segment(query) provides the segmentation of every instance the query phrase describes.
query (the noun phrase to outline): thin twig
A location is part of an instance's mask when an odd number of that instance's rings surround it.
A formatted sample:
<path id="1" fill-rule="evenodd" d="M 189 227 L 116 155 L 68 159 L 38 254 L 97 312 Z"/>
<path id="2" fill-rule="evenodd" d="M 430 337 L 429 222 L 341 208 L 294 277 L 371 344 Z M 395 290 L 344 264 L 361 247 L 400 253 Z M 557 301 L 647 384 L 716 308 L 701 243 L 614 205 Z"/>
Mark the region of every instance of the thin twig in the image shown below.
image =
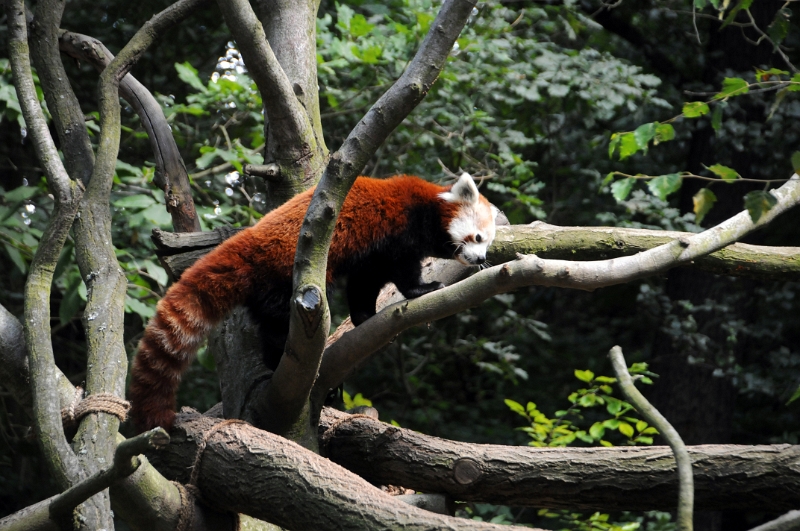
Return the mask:
<path id="1" fill-rule="evenodd" d="M 686 447 L 679 434 L 660 412 L 653 406 L 647 400 L 635 386 L 626 366 L 622 350 L 619 346 L 614 346 L 608 354 L 617 377 L 618 384 L 627 399 L 648 422 L 657 429 L 673 451 L 677 465 L 679 480 L 678 509 L 677 522 L 679 531 L 692 531 L 693 527 L 694 485 L 691 460 Z"/>

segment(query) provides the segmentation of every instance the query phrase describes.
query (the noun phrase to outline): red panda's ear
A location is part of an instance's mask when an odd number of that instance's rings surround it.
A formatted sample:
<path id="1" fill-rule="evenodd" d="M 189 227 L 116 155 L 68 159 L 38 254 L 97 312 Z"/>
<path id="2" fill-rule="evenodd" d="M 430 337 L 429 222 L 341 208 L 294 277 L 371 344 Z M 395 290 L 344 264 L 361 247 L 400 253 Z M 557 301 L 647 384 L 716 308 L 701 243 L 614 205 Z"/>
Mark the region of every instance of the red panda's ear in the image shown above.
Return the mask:
<path id="1" fill-rule="evenodd" d="M 478 203 L 480 194 L 471 175 L 464 171 L 449 191 L 439 194 L 445 201 L 470 204 L 474 204 Z"/>

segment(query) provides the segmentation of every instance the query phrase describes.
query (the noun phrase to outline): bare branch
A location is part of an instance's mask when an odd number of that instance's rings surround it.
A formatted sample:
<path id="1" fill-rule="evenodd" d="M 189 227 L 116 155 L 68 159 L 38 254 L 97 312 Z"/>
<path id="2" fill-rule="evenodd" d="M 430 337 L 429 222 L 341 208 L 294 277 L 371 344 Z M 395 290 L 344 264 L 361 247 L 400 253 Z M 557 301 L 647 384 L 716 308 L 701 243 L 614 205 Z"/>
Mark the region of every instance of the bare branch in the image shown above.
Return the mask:
<path id="1" fill-rule="evenodd" d="M 465 443 L 438 438 L 364 417 L 354 417 L 326 407 L 320 420 L 320 433 L 331 430 L 325 450 L 330 459 L 375 484 L 401 485 L 418 491 L 448 494 L 452 499 L 516 506 L 560 508 L 596 511 L 674 509 L 678 488 L 678 479 L 674 457 L 668 446 L 570 448 L 545 448 Z M 695 472 L 696 504 L 698 509 L 709 510 L 733 509 L 778 512 L 796 507 L 800 489 L 800 446 L 783 444 L 755 446 L 731 445 L 703 445 L 687 447 Z"/>
<path id="2" fill-rule="evenodd" d="M 333 156 L 313 196 L 303 223 L 295 255 L 289 337 L 286 346 L 286 354 L 282 357 L 260 410 L 271 412 L 269 416 L 275 430 L 280 433 L 315 416 L 309 414 L 307 401 L 315 379 L 330 326 L 330 317 L 324 293 L 328 253 L 335 223 L 347 193 L 367 160 L 426 94 L 439 74 L 455 41 L 475 5 L 467 0 L 445 0 L 423 43 L 401 78 L 382 96 L 353 130 L 340 150 Z"/>
<path id="3" fill-rule="evenodd" d="M 669 268 L 682 265 L 729 245 L 751 231 L 762 227 L 800 201 L 800 178 L 796 175 L 773 193 L 779 199 L 775 207 L 754 223 L 745 211 L 701 233 L 683 237 L 633 256 L 588 262 L 576 262 L 561 260 L 544 260 L 534 255 L 522 256 L 516 261 L 484 270 L 457 284 L 412 300 L 395 304 L 385 309 L 352 331 L 343 334 L 341 339 L 327 348 L 320 367 L 320 375 L 315 385 L 315 395 L 336 387 L 355 366 L 390 341 L 400 332 L 412 326 L 436 320 L 477 305 L 489 297 L 526 286 L 536 285 L 588 290 L 624 283 L 661 272 Z"/>
<path id="4" fill-rule="evenodd" d="M 381 491 L 354 474 L 284 438 L 243 424 L 225 426 L 208 439 L 199 463 L 197 486 L 217 506 L 265 520 L 287 529 L 328 529 L 377 530 L 402 528 L 411 530 L 448 529 L 519 529 L 431 513 L 406 504 Z M 180 481 L 185 481 L 195 460 L 198 443 L 213 426 L 222 421 L 190 413 L 182 413 L 178 416 L 171 446 L 151 457 L 163 471 Z M 291 503 L 287 503 L 287 494 L 291 492 Z M 224 484 L 229 488 L 219 489 Z"/>
<path id="5" fill-rule="evenodd" d="M 55 197 L 55 206 L 50 222 L 44 232 L 31 265 L 25 289 L 25 302 L 24 327 L 30 365 L 35 421 L 39 441 L 50 470 L 58 484 L 64 487 L 81 478 L 80 466 L 65 438 L 61 422 L 57 383 L 57 374 L 50 335 L 50 290 L 54 269 L 76 212 L 82 192 L 75 181 L 70 180 L 61 162 L 37 99 L 30 64 L 24 6 L 22 0 L 9 0 L 5 4 L 9 35 L 8 49 L 18 98 L 39 160 L 45 171 L 49 186 Z"/>
<path id="6" fill-rule="evenodd" d="M 295 94 L 295 89 L 279 63 L 268 42 L 262 26 L 248 0 L 219 0 L 218 4 L 231 31 L 252 76 L 261 93 L 269 124 L 267 144 L 270 152 L 267 162 L 278 162 L 281 179 L 270 182 L 270 200 L 276 207 L 304 190 L 315 181 L 321 170 L 327 152 L 324 145 L 319 143 L 308 115 Z M 304 161 L 312 163 L 313 168 L 307 167 Z M 297 90 L 303 90 L 297 85 Z"/>
<path id="7" fill-rule="evenodd" d="M 129 73 L 121 80 L 119 88 L 120 94 L 133 108 L 139 117 L 148 135 L 155 160 L 156 172 L 153 182 L 165 192 L 166 206 L 172 217 L 173 227 L 176 232 L 187 232 L 200 231 L 200 225 L 192 198 L 188 175 L 170 127 L 161 107 L 149 91 Z M 74 58 L 91 63 L 100 73 L 115 58 L 98 39 L 75 33 L 60 31 L 59 46 L 62 51 Z"/>
<path id="8" fill-rule="evenodd" d="M 561 227 L 541 222 L 535 222 L 529 225 L 500 226 L 497 230 L 497 235 L 489 251 L 488 260 L 496 264 L 514 260 L 517 254 L 536 254 L 543 258 L 578 260 L 596 260 L 631 255 L 667 243 L 672 240 L 688 237 L 691 233 L 615 227 Z M 772 247 L 735 243 L 727 247 L 683 265 L 718 274 L 769 280 L 795 280 L 800 272 L 800 247 Z"/>
<path id="9" fill-rule="evenodd" d="M 794 510 L 789 512 L 776 519 L 751 529 L 750 531 L 795 531 L 800 530 L 800 510 Z"/>
<path id="10" fill-rule="evenodd" d="M 620 388 L 627 399 L 648 422 L 657 429 L 659 433 L 667 442 L 674 454 L 679 478 L 677 522 L 679 531 L 693 531 L 694 483 L 692 472 L 692 462 L 686 447 L 679 434 L 657 409 L 653 407 L 635 386 L 629 373 L 620 346 L 614 346 L 608 354 Z"/>

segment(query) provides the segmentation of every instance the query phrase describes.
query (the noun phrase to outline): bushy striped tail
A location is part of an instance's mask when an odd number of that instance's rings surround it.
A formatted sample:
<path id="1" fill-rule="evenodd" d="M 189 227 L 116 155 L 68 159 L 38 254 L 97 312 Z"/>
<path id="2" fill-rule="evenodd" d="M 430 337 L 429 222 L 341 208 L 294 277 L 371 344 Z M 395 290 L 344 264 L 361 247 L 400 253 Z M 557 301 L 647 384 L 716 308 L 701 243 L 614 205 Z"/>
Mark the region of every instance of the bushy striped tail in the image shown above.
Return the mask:
<path id="1" fill-rule="evenodd" d="M 147 325 L 132 366 L 131 379 L 128 395 L 131 402 L 131 415 L 138 430 L 143 431 L 159 426 L 169 431 L 175 419 L 176 395 L 182 374 L 190 364 L 207 334 L 236 306 L 247 291 L 248 267 L 242 262 L 239 254 L 224 250 L 221 246 L 184 273 L 180 281 L 173 285 L 158 304 L 155 315 Z"/>

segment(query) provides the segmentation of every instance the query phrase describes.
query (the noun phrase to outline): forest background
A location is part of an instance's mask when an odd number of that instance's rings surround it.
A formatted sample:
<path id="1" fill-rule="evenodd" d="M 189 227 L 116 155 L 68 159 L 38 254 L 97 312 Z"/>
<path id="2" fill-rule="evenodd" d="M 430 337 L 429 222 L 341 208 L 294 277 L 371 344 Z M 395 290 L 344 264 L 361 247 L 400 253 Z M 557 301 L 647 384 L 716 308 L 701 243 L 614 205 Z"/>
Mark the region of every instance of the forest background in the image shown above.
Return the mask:
<path id="1" fill-rule="evenodd" d="M 479 4 L 431 93 L 381 148 L 362 173 L 378 177 L 407 172 L 441 182 L 447 178 L 443 168 L 467 170 L 483 181 L 481 189 L 516 224 L 540 220 L 559 225 L 642 227 L 696 232 L 743 210 L 745 194 L 765 189 L 760 182 L 709 182 L 671 177 L 652 187 L 647 179 L 625 180 L 627 175 L 670 176 L 683 172 L 721 178 L 728 167 L 746 179 L 765 180 L 789 176 L 800 136 L 800 104 L 791 90 L 767 90 L 769 80 L 790 79 L 796 72 L 798 37 L 792 2 L 760 1 L 738 11 L 702 1 L 618 2 L 613 5 L 585 2 L 494 2 Z M 677 269 L 667 275 L 588 293 L 536 287 L 500 296 L 468 312 L 404 333 L 345 384 L 346 396 L 366 396 L 388 422 L 455 440 L 509 444 L 554 443 L 555 433 L 542 440 L 517 428 L 527 423 L 505 401 L 530 402 L 549 420 L 572 405 L 568 398 L 592 375 L 611 374 L 605 354 L 614 343 L 624 346 L 629 361 L 646 362 L 658 377 L 646 393 L 689 443 L 798 443 L 798 402 L 787 403 L 798 388 L 800 369 L 797 282 L 733 278 Z M 194 195 L 203 228 L 250 225 L 268 209 L 262 180 L 242 175 L 242 163 L 259 163 L 264 134 L 261 100 L 215 10 L 209 8 L 178 27 L 134 68 L 133 74 L 159 96 L 193 180 Z M 404 0 L 375 4 L 322 2 L 317 29 L 320 105 L 327 144 L 336 148 L 375 99 L 399 76 L 432 22 L 437 6 L 426 0 Z M 161 192 L 149 183 L 154 174 L 150 147 L 135 112 L 123 106 L 123 136 L 112 203 L 117 219 L 113 240 L 129 283 L 126 305 L 126 346 L 132 355 L 145 322 L 169 282 L 150 241 L 151 229 L 172 227 Z M 6 59 L 0 63 L 0 103 L 2 110 L 0 173 L 0 304 L 19 317 L 27 268 L 53 204 L 24 130 Z M 25 431 L 25 416 L 6 393 L 0 405 L 0 516 L 57 492 Z M 86 361 L 80 317 L 86 292 L 68 243 L 56 274 L 53 306 L 57 364 L 78 385 Z M 98 38 L 115 52 L 165 3 L 146 0 L 135 4 L 84 5 L 66 10 L 62 27 Z M 202 355 L 183 382 L 178 402 L 204 409 L 220 401 L 211 359 Z M 800 245 L 797 212 L 790 212 L 745 241 L 766 245 Z M 97 75 L 90 66 L 66 61 L 70 78 L 81 101 L 93 101 Z M 547 525 L 547 516 L 476 505 L 472 515 Z M 671 123 L 673 135 L 649 135 L 641 126 L 669 120 L 683 113 L 685 101 L 712 101 L 709 113 L 689 111 Z M 711 528 L 747 529 L 765 515 L 729 513 L 709 516 Z M 694 199 L 701 188 L 710 188 L 717 201 L 699 224 Z M 604 408 L 587 408 L 575 423 L 586 431 L 609 417 Z M 596 441 L 625 445 L 635 439 L 612 423 Z M 728 78 L 754 83 L 752 89 L 713 100 Z M 334 308 L 343 320 L 347 310 L 341 302 Z"/>

